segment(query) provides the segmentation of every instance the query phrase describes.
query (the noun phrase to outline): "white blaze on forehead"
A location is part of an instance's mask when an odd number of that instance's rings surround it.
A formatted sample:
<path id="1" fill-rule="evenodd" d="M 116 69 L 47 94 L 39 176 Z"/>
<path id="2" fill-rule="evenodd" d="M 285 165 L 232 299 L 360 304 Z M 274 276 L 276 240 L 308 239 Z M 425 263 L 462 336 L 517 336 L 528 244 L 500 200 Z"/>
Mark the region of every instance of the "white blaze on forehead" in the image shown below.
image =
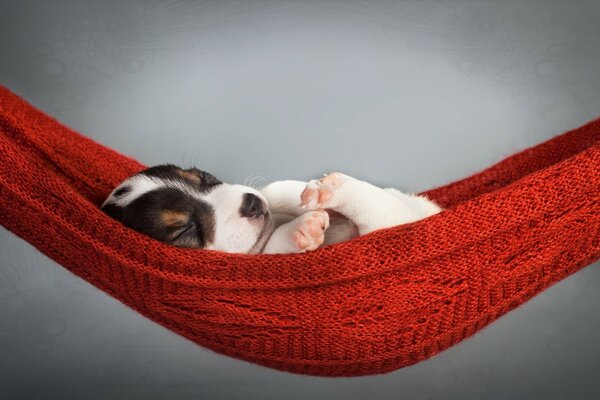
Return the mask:
<path id="1" fill-rule="evenodd" d="M 186 183 L 178 180 L 167 179 L 140 174 L 132 177 L 123 182 L 113 190 L 110 195 L 102 205 L 102 207 L 109 203 L 122 207 L 126 206 L 140 197 L 147 193 L 160 188 L 175 188 L 197 199 L 201 200 L 206 197 Z M 126 187 L 130 190 L 120 196 L 115 196 L 116 191 Z"/>
<path id="2" fill-rule="evenodd" d="M 106 200 L 102 206 L 103 206 L 109 203 L 122 207 L 126 206 L 141 196 L 162 186 L 160 181 L 145 175 L 136 175 L 124 181 L 118 186 L 113 191 Z M 129 188 L 129 191 L 120 196 L 115 196 L 115 193 L 123 188 Z"/>

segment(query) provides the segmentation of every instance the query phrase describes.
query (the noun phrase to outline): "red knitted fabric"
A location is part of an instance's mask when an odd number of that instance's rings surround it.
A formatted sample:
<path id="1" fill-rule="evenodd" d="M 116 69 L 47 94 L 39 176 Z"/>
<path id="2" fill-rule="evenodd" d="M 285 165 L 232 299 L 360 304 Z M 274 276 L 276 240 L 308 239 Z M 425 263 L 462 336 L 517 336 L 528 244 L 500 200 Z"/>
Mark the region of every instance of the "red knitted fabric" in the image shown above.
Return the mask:
<path id="1" fill-rule="evenodd" d="M 158 323 L 214 351 L 270 367 L 303 374 L 347 376 L 383 373 L 423 360 L 464 339 L 545 288 L 597 259 L 600 255 L 600 119 L 510 157 L 488 169 L 464 180 L 426 192 L 448 210 L 425 220 L 384 230 L 305 254 L 281 255 L 244 255 L 171 247 L 133 231 L 104 215 L 97 207 L 117 183 L 144 167 L 137 162 L 85 138 L 32 107 L 7 90 L 0 87 L 0 223 L 79 276 Z"/>

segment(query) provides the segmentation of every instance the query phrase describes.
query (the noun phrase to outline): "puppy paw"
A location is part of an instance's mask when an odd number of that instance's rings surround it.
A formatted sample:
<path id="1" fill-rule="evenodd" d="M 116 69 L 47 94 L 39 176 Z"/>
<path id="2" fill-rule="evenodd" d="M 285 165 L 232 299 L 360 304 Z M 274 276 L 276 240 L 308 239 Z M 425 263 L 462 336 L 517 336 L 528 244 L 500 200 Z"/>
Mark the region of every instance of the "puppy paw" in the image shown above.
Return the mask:
<path id="1" fill-rule="evenodd" d="M 301 195 L 301 201 L 300 206 L 307 209 L 328 208 L 333 208 L 335 205 L 335 195 L 347 180 L 352 178 L 339 172 L 335 172 L 326 175 L 322 178 L 309 181 Z"/>
<path id="2" fill-rule="evenodd" d="M 329 217 L 327 212 L 323 210 L 317 210 L 306 213 L 299 217 L 298 224 L 292 236 L 292 238 L 299 252 L 316 250 L 324 242 L 326 229 L 329 227 Z"/>

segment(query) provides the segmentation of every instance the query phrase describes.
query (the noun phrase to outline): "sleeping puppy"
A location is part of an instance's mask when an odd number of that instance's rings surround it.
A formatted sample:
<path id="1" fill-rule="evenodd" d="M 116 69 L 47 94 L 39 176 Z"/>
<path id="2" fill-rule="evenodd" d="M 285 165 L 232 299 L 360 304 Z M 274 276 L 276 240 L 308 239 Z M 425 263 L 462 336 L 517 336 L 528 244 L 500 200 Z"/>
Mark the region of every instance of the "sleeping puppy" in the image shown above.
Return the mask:
<path id="1" fill-rule="evenodd" d="M 440 212 L 441 208 L 423 196 L 407 194 L 392 188 L 381 188 L 337 172 L 306 182 L 290 180 L 274 182 L 258 190 L 247 186 L 224 183 L 208 173 L 194 168 L 182 169 L 173 165 L 160 165 L 143 171 L 127 179 L 115 188 L 101 206 L 105 213 L 128 226 L 154 238 L 177 246 L 217 250 L 234 253 L 296 253 L 314 250 L 321 246 L 347 240 L 379 229 L 416 221 Z"/>

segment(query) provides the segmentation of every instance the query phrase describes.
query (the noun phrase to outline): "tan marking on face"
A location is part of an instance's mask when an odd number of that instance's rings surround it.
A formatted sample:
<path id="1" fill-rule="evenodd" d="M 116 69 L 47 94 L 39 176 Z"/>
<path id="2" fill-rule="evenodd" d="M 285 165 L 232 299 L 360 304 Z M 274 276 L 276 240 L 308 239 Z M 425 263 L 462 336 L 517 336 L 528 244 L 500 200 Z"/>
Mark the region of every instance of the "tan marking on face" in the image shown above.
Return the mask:
<path id="1" fill-rule="evenodd" d="M 195 184 L 200 184 L 201 182 L 201 178 L 197 175 L 191 172 L 182 170 L 177 170 L 177 174 L 184 178 L 185 179 Z"/>
<path id="2" fill-rule="evenodd" d="M 189 220 L 190 216 L 189 212 L 170 210 L 166 210 L 161 212 L 161 220 L 166 226 L 175 227 L 181 226 L 186 224 Z"/>

